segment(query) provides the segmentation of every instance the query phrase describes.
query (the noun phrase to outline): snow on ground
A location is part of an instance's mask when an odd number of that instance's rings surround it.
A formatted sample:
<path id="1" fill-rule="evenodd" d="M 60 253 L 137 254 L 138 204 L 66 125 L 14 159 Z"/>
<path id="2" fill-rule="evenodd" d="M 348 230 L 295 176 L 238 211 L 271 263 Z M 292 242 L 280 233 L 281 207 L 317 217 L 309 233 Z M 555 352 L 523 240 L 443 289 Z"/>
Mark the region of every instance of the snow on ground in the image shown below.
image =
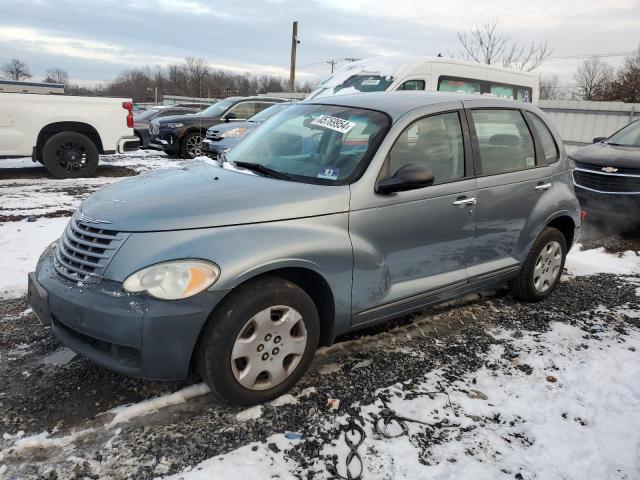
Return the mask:
<path id="1" fill-rule="evenodd" d="M 17 222 L 7 222 L 0 225 L 0 263 L 0 299 L 17 297 L 26 294 L 27 284 L 27 274 L 35 269 L 38 258 L 46 247 L 60 236 L 64 229 L 68 219 L 63 217 L 61 218 L 41 218 L 34 222 L 21 221 Z"/>
<path id="2" fill-rule="evenodd" d="M 630 275 L 640 273 L 640 256 L 635 252 L 624 252 L 620 254 L 612 254 L 607 252 L 602 247 L 594 249 L 582 250 L 581 245 L 577 244 L 569 253 L 566 262 L 566 266 L 568 273 L 575 276 L 586 275 L 591 275 L 599 273 L 608 273 L 620 275 Z"/>
<path id="3" fill-rule="evenodd" d="M 362 478 L 371 479 L 494 479 L 498 478 L 543 479 L 631 479 L 640 476 L 640 416 L 633 413 L 640 411 L 640 332 L 635 331 L 622 339 L 613 329 L 587 340 L 579 327 L 556 323 L 546 334 L 529 333 L 514 339 L 511 331 L 496 329 L 492 334 L 504 339 L 509 348 L 494 347 L 488 355 L 489 366 L 449 383 L 439 370 L 432 371 L 412 387 L 413 396 L 405 395 L 400 384 L 382 390 L 390 399 L 385 406 L 381 401 L 363 407 L 360 413 L 364 421 L 365 441 L 357 449 L 363 460 Z M 296 443 L 280 433 L 269 438 L 266 443 L 274 442 L 279 449 L 268 449 L 257 443 L 211 459 L 169 478 L 173 480 L 272 478 L 288 479 L 299 477 L 286 453 Z M 345 461 L 349 452 L 343 436 L 333 445 L 324 445 L 324 455 L 336 455 L 338 473 L 346 477 Z M 403 435 L 399 423 L 392 422 L 386 427 L 380 422 L 382 434 L 375 432 L 373 419 L 382 417 L 385 407 L 404 420 L 409 435 Z M 316 463 L 307 470 L 318 474 L 312 478 L 332 478 L 324 464 Z M 354 476 L 361 470 L 356 461 L 350 470 Z M 514 364 L 527 367 L 514 373 Z M 518 351 L 518 357 L 508 356 L 508 351 Z M 349 434 L 350 439 L 357 440 L 359 435 Z M 343 416 L 338 422 L 347 423 Z"/>

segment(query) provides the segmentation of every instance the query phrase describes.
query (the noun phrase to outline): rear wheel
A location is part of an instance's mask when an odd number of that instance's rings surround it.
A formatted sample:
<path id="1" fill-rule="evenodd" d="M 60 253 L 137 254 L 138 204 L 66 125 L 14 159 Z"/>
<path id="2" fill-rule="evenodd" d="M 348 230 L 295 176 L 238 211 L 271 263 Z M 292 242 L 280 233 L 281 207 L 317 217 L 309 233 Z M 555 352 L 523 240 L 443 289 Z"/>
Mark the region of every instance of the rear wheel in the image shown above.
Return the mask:
<path id="1" fill-rule="evenodd" d="M 203 379 L 219 397 L 229 403 L 241 405 L 250 405 L 264 402 L 280 396 L 294 385 L 307 369 L 315 353 L 319 338 L 319 318 L 314 302 L 305 291 L 291 282 L 275 277 L 262 277 L 240 287 L 222 302 L 212 315 L 201 334 L 196 353 L 196 367 Z"/>
<path id="2" fill-rule="evenodd" d="M 43 148 L 43 163 L 49 172 L 54 176 L 58 178 L 75 178 L 92 176 L 95 172 L 98 166 L 99 158 L 98 149 L 91 139 L 84 135 L 76 132 L 62 132 L 54 135 L 47 140 Z"/>
<path id="3" fill-rule="evenodd" d="M 567 251 L 566 241 L 563 234 L 557 229 L 550 227 L 546 227 L 537 238 L 532 247 L 517 278 L 513 280 L 512 287 L 514 294 L 519 298 L 526 301 L 539 301 L 550 295 L 559 282 L 565 263 Z"/>
<path id="4" fill-rule="evenodd" d="M 202 135 L 196 132 L 188 134 L 182 141 L 181 144 L 181 152 L 182 158 L 193 158 L 202 155 L 202 149 L 201 145 L 202 141 Z"/>

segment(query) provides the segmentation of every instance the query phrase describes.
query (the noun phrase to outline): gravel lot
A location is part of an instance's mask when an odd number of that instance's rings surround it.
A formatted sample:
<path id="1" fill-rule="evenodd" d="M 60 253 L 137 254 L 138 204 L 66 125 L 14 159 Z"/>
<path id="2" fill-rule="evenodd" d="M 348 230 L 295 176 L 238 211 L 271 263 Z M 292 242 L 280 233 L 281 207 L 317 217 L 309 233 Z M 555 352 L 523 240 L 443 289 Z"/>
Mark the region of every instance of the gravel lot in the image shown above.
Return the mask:
<path id="1" fill-rule="evenodd" d="M 540 304 L 515 303 L 505 288 L 484 292 L 341 339 L 336 345 L 319 351 L 311 370 L 290 393 L 267 405 L 245 410 L 217 404 L 195 375 L 180 382 L 152 382 L 136 380 L 113 374 L 65 350 L 40 325 L 20 293 L 20 279 L 4 278 L 0 291 L 0 361 L 0 478 L 68 479 L 101 478 L 145 479 L 175 474 L 177 478 L 328 478 L 346 474 L 346 438 L 354 439 L 355 430 L 345 435 L 345 425 L 360 424 L 364 437 L 359 449 L 362 466 L 352 465 L 352 472 L 366 478 L 463 478 L 471 473 L 480 478 L 603 478 L 640 478 L 639 434 L 629 438 L 609 456 L 607 448 L 595 449 L 599 442 L 615 446 L 626 429 L 640 427 L 633 405 L 640 407 L 640 305 L 639 232 L 602 232 L 602 228 L 586 225 L 582 244 L 603 263 L 631 265 L 626 273 L 581 275 L 570 267 L 556 293 Z M 48 179 L 43 169 L 19 158 L 0 169 L 0 235 L 18 235 L 39 224 L 49 233 L 68 217 L 83 198 L 110 182 L 150 169 L 182 166 L 182 162 L 142 151 L 133 155 L 105 157 L 96 178 L 76 181 Z M 539 413 L 529 404 L 549 402 L 549 413 L 561 399 L 564 403 L 546 424 L 561 453 L 576 464 L 572 470 L 545 449 L 545 433 L 535 429 Z M 0 256 L 0 271 L 22 272 L 33 268 L 30 258 Z M 597 400 L 604 392 L 629 411 L 604 412 Z M 591 382 L 579 377 L 580 365 L 590 365 L 590 376 Z M 623 373 L 607 362 L 607 357 L 630 366 Z M 538 402 L 525 401 L 527 393 L 539 390 Z M 396 432 L 375 430 L 377 420 Z M 599 417 L 612 418 L 605 430 Z"/>

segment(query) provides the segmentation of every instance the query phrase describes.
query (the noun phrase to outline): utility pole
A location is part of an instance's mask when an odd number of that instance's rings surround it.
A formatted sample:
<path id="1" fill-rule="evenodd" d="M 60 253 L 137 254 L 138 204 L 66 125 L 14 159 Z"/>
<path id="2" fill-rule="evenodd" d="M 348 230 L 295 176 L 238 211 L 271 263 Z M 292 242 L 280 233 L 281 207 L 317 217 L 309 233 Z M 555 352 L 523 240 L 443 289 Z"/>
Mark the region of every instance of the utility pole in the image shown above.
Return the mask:
<path id="1" fill-rule="evenodd" d="M 325 63 L 327 63 L 331 65 L 331 73 L 333 76 L 335 64 L 336 65 L 339 62 L 335 60 L 330 60 Z"/>
<path id="2" fill-rule="evenodd" d="M 297 46 L 299 42 L 297 37 L 298 33 L 298 22 L 294 20 L 293 25 L 292 35 L 291 52 L 290 77 L 290 92 L 295 94 L 295 78 L 296 58 L 296 54 Z"/>

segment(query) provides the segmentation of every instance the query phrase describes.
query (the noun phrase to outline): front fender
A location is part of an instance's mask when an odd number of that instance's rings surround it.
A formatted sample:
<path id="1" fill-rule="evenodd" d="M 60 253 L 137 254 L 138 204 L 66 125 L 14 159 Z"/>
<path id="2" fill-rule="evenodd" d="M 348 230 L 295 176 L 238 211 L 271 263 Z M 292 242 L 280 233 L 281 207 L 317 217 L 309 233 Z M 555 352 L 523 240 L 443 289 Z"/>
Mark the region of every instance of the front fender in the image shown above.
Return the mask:
<path id="1" fill-rule="evenodd" d="M 348 231 L 348 213 L 335 214 L 299 219 L 223 227 L 173 231 L 132 233 L 119 250 L 105 271 L 104 277 L 111 280 L 122 282 L 135 271 L 153 264 L 175 259 L 194 258 L 212 261 L 220 267 L 220 277 L 210 290 L 229 292 L 239 285 L 259 275 L 283 268 L 302 268 L 311 270 L 323 277 L 331 289 L 334 298 L 336 330 L 341 332 L 349 329 L 351 317 L 351 296 L 353 257 Z"/>

